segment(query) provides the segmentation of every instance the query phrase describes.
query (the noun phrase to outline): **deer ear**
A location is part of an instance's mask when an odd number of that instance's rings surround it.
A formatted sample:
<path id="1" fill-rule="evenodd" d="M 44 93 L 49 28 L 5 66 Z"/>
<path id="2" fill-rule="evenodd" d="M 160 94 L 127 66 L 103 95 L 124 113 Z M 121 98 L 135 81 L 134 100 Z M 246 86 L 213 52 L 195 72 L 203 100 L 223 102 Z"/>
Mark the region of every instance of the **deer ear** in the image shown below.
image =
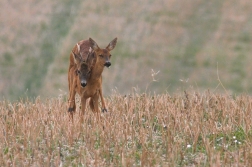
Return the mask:
<path id="1" fill-rule="evenodd" d="M 106 48 L 110 51 L 114 49 L 116 45 L 117 41 L 117 38 L 116 38 L 112 40 Z"/>
<path id="2" fill-rule="evenodd" d="M 92 49 L 94 50 L 98 50 L 99 48 L 98 44 L 91 38 L 89 38 L 89 41 Z"/>
<path id="3" fill-rule="evenodd" d="M 77 42 L 76 46 L 77 44 L 77 49 L 78 53 L 80 56 L 81 58 L 82 54 L 80 51 L 80 46 Z"/>
<path id="4" fill-rule="evenodd" d="M 92 48 L 90 46 L 89 51 L 90 54 L 92 52 Z"/>
<path id="5" fill-rule="evenodd" d="M 80 46 L 77 42 L 76 46 L 77 44 L 78 54 L 80 51 Z"/>
<path id="6" fill-rule="evenodd" d="M 75 64 L 82 62 L 81 61 L 81 57 L 76 54 L 72 51 L 72 53 L 74 60 Z"/>

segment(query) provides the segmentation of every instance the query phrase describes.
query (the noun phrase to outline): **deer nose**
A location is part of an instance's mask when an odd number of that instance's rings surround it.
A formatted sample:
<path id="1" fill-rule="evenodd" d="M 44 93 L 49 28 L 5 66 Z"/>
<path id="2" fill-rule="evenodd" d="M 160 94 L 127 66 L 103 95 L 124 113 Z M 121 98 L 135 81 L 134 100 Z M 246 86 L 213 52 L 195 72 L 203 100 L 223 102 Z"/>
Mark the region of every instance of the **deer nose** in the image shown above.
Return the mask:
<path id="1" fill-rule="evenodd" d="M 81 86 L 84 87 L 88 84 L 87 83 L 86 81 L 81 81 Z"/>
<path id="2" fill-rule="evenodd" d="M 111 62 L 107 61 L 106 61 L 104 65 L 104 66 L 108 67 L 111 66 Z"/>

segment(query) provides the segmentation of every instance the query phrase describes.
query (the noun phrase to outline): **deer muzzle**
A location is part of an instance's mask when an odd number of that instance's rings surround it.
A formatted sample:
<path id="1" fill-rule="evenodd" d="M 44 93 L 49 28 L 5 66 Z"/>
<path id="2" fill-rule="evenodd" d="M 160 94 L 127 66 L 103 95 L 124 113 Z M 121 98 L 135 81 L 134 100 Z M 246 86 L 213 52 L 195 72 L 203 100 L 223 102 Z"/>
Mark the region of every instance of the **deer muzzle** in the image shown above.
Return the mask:
<path id="1" fill-rule="evenodd" d="M 87 81 L 86 80 L 82 80 L 81 82 L 81 86 L 84 87 L 87 85 Z"/>
<path id="2" fill-rule="evenodd" d="M 104 66 L 109 67 L 111 66 L 111 62 L 107 61 L 106 61 L 104 65 Z"/>

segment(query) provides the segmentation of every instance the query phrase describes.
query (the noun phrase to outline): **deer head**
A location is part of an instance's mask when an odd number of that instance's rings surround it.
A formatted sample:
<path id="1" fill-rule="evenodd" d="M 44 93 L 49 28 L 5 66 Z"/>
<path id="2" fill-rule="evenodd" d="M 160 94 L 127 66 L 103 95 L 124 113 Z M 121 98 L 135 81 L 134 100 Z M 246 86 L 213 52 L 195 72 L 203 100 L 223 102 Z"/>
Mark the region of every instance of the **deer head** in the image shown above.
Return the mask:
<path id="1" fill-rule="evenodd" d="M 111 64 L 110 60 L 111 56 L 110 51 L 114 49 L 116 45 L 117 41 L 117 38 L 116 38 L 110 42 L 106 48 L 105 49 L 101 49 L 95 41 L 91 38 L 89 38 L 90 46 L 95 53 L 97 57 L 97 60 L 100 65 L 103 65 L 107 67 L 111 66 Z"/>
<path id="2" fill-rule="evenodd" d="M 74 62 L 75 62 L 77 68 L 76 70 L 76 74 L 78 75 L 80 83 L 81 86 L 84 87 L 87 85 L 87 81 L 90 76 L 91 72 L 91 68 L 87 63 L 87 62 L 83 60 L 81 56 L 78 54 L 75 54 L 72 50 L 72 54 L 74 58 Z M 78 49 L 78 53 L 80 49 L 78 43 L 77 45 Z"/>

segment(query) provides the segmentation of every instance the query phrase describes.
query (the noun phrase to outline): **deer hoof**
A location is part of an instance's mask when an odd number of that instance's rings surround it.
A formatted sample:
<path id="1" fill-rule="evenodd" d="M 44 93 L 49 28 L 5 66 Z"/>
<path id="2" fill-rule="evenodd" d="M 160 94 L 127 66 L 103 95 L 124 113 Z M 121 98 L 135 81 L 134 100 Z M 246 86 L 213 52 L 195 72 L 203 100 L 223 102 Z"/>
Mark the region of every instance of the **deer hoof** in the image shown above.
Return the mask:
<path id="1" fill-rule="evenodd" d="M 68 112 L 74 112 L 74 108 L 68 108 Z"/>
<path id="2" fill-rule="evenodd" d="M 105 108 L 103 109 L 102 110 L 103 114 L 104 112 L 108 112 L 106 108 Z"/>

